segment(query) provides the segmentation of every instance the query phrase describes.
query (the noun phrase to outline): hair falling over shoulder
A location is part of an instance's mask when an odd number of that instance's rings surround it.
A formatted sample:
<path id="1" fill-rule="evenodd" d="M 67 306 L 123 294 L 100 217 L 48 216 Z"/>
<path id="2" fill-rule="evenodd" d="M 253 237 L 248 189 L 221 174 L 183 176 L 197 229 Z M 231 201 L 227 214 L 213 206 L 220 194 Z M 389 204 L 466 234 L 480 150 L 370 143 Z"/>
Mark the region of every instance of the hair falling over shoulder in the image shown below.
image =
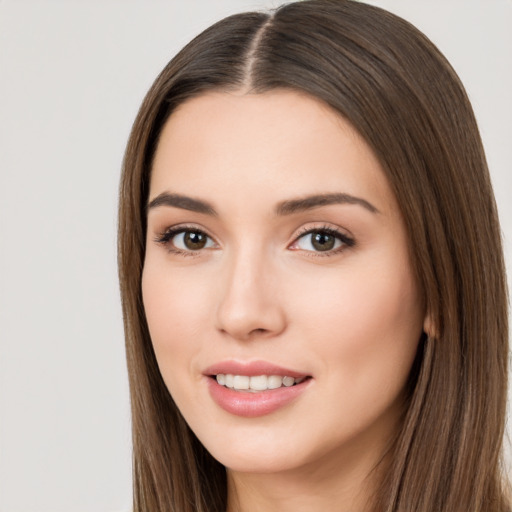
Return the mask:
<path id="1" fill-rule="evenodd" d="M 141 296 L 141 279 L 145 250 L 145 212 L 153 154 L 163 124 L 179 104 L 208 90 L 244 89 L 256 93 L 281 88 L 301 91 L 325 102 L 354 126 L 377 155 L 395 194 L 408 231 L 411 257 L 433 328 L 422 341 L 409 381 L 407 408 L 399 431 L 390 447 L 392 461 L 368 510 L 387 512 L 510 512 L 501 462 L 506 406 L 508 342 L 507 293 L 499 225 L 486 161 L 476 121 L 464 88 L 448 62 L 425 36 L 407 22 L 379 8 L 348 0 L 307 0 L 289 3 L 269 13 L 247 13 L 230 16 L 204 31 L 175 56 L 154 82 L 136 117 L 126 150 L 120 189 L 119 230 L 119 267 L 131 395 L 133 450 L 134 512 L 226 512 L 226 475 L 224 467 L 205 450 L 185 422 L 167 390 L 158 369 L 147 326 Z"/>

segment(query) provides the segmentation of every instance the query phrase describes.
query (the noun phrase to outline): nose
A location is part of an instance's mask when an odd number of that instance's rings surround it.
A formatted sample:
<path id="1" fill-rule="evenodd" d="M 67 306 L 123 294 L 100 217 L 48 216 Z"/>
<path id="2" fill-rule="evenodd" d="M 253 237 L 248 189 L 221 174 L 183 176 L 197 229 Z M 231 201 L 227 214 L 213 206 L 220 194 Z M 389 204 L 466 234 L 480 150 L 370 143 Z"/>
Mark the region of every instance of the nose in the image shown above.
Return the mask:
<path id="1" fill-rule="evenodd" d="M 217 314 L 217 329 L 237 340 L 247 340 L 255 338 L 269 338 L 280 334 L 286 328 L 286 320 L 284 312 L 284 305 L 280 298 L 279 279 L 271 263 L 260 254 L 246 252 L 234 256 L 225 262 L 225 267 L 222 273 Z"/>

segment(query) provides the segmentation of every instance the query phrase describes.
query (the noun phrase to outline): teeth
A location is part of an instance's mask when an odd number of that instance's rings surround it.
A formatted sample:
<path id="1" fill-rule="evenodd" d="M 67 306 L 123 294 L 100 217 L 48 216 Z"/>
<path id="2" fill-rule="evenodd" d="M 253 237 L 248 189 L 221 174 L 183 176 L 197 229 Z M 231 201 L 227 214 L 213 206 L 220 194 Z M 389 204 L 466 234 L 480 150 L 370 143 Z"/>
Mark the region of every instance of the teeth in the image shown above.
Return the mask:
<path id="1" fill-rule="evenodd" d="M 233 375 L 229 374 L 228 374 L 226 375 L 225 376 L 225 386 L 229 388 L 233 388 L 234 386 L 234 379 Z"/>
<path id="2" fill-rule="evenodd" d="M 268 388 L 271 389 L 276 389 L 282 386 L 282 377 L 273 375 L 275 376 L 269 376 L 268 379 Z"/>
<path id="3" fill-rule="evenodd" d="M 254 376 L 250 377 L 250 389 L 253 390 L 260 391 L 268 389 L 268 380 L 267 376 L 263 375 L 259 376 Z"/>
<path id="4" fill-rule="evenodd" d="M 295 382 L 295 379 L 291 377 L 284 377 L 283 380 L 283 385 L 287 387 L 288 387 L 292 386 Z"/>
<path id="5" fill-rule="evenodd" d="M 219 384 L 235 390 L 254 392 L 263 391 L 270 389 L 276 389 L 283 386 L 288 387 L 298 384 L 303 381 L 306 377 L 295 378 L 287 376 L 269 375 L 249 376 L 226 374 L 217 374 L 216 379 Z"/>
<path id="6" fill-rule="evenodd" d="M 245 390 L 249 389 L 250 382 L 250 378 L 247 376 L 234 375 L 233 380 L 233 388 L 239 390 Z"/>

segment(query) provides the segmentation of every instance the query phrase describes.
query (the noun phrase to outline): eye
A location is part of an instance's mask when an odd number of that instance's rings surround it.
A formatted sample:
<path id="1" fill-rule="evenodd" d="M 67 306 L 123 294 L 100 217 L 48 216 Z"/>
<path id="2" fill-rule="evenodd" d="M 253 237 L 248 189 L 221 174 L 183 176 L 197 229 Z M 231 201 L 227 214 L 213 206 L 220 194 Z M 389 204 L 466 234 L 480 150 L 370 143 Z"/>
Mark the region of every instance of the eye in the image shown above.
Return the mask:
<path id="1" fill-rule="evenodd" d="M 189 229 L 181 227 L 176 228 L 172 228 L 168 230 L 156 240 L 158 242 L 168 246 L 169 250 L 172 252 L 196 252 L 205 249 L 211 248 L 216 246 L 215 242 L 207 234 L 200 230 L 196 229 Z"/>
<path id="2" fill-rule="evenodd" d="M 350 247 L 354 245 L 354 240 L 343 233 L 331 228 L 321 228 L 319 229 L 311 229 L 300 235 L 290 247 L 290 249 L 297 250 L 297 249 L 306 251 L 327 253 L 332 252 L 337 252 L 345 247 Z"/>
<path id="3" fill-rule="evenodd" d="M 173 245 L 177 248 L 183 250 L 189 250 L 194 251 L 206 248 L 213 246 L 213 242 L 205 233 L 198 231 L 184 231 L 175 235 L 172 239 Z"/>

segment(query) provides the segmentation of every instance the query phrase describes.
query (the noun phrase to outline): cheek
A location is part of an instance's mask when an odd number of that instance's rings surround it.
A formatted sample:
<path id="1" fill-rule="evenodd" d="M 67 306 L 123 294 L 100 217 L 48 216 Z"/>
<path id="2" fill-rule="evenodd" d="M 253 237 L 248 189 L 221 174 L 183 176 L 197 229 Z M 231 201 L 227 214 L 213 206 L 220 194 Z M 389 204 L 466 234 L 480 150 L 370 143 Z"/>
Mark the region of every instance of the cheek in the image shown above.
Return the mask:
<path id="1" fill-rule="evenodd" d="M 384 381 L 391 379 L 397 381 L 406 378 L 415 355 L 423 324 L 423 309 L 414 279 L 408 269 L 408 265 L 380 257 L 378 265 L 369 263 L 358 266 L 351 266 L 349 271 L 340 271 L 339 275 L 316 280 L 314 285 L 302 286 L 309 290 L 307 301 L 296 298 L 297 317 L 302 317 L 301 329 L 306 338 L 314 343 L 318 352 L 322 352 L 327 369 L 344 377 L 344 384 Z M 343 366 L 343 371 L 337 372 L 336 365 Z M 299 297 L 299 293 L 289 295 Z"/>
<path id="2" fill-rule="evenodd" d="M 308 301 L 297 304 L 302 312 L 302 321 L 299 328 L 312 351 L 311 360 L 318 364 L 316 368 L 321 378 L 317 383 L 324 401 L 316 406 L 323 407 L 319 417 L 331 418 L 324 423 L 325 438 L 344 436 L 348 439 L 355 433 L 364 431 L 370 425 L 389 425 L 383 431 L 395 428 L 394 423 L 401 409 L 404 389 L 416 354 L 422 327 L 422 309 L 414 281 L 407 273 L 403 274 L 385 273 L 379 271 L 369 272 L 367 266 L 360 272 L 355 269 L 336 280 L 336 285 L 331 279 L 322 284 L 323 293 L 316 292 Z"/>
<path id="3" fill-rule="evenodd" d="M 205 285 L 205 276 L 198 272 L 182 271 L 178 270 L 170 271 L 168 263 L 150 255 L 145 264 L 142 276 L 142 291 L 143 303 L 150 330 L 155 331 L 155 339 L 166 338 L 173 339 L 172 333 L 186 330 L 195 329 L 201 324 L 198 320 L 208 313 L 209 309 L 206 302 Z"/>
<path id="4" fill-rule="evenodd" d="M 192 359 L 199 349 L 200 330 L 211 310 L 206 303 L 205 296 L 201 289 L 201 282 L 188 279 L 184 283 L 180 276 L 180 272 L 171 273 L 164 266 L 154 265 L 149 262 L 145 266 L 142 277 L 142 289 L 143 303 L 152 343 L 160 370 L 166 383 L 169 388 L 173 387 L 173 381 L 189 371 Z"/>

